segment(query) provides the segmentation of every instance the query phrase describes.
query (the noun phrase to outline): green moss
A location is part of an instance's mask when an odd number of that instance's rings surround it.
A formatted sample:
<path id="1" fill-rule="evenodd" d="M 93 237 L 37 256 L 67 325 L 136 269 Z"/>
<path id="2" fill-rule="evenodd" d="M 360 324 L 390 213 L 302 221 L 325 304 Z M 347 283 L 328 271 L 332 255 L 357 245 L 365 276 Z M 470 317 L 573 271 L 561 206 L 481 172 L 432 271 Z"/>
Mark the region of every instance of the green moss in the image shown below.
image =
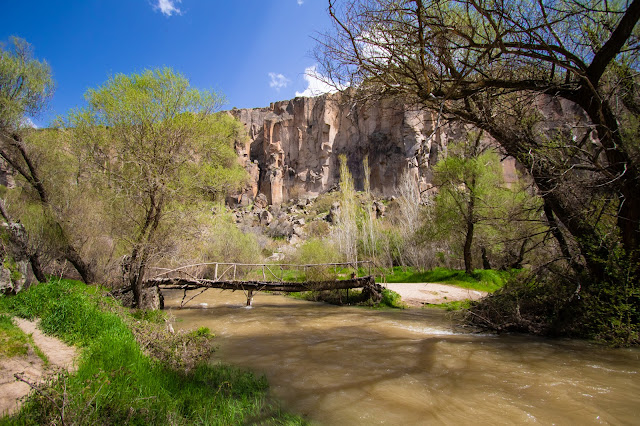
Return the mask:
<path id="1" fill-rule="evenodd" d="M 469 309 L 472 303 L 468 300 L 463 300 L 461 301 L 456 301 L 448 302 L 440 304 L 426 304 L 422 307 L 427 308 L 443 309 L 447 311 L 455 311 Z"/>
<path id="2" fill-rule="evenodd" d="M 10 271 L 10 278 L 13 283 L 15 283 L 22 278 L 22 275 L 19 270 L 17 263 L 12 259 L 8 257 L 5 257 L 3 261 L 2 266 Z"/>

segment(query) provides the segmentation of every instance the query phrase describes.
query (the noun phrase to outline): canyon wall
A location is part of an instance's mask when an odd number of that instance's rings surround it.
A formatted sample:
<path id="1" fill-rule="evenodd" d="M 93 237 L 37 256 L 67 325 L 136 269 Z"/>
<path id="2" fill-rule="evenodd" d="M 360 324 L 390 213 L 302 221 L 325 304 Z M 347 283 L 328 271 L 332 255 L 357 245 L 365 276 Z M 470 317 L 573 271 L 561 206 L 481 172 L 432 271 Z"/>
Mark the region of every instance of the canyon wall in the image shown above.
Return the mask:
<path id="1" fill-rule="evenodd" d="M 403 172 L 407 171 L 423 192 L 432 186 L 431 168 L 446 149 L 449 142 L 466 138 L 466 131 L 462 125 L 441 124 L 434 133 L 437 117 L 433 112 L 389 101 L 378 102 L 366 107 L 356 106 L 341 94 L 327 94 L 311 98 L 299 97 L 291 100 L 272 103 L 268 108 L 234 109 L 229 112 L 244 124 L 250 140 L 235 147 L 251 177 L 251 190 L 237 197 L 237 202 L 244 204 L 261 192 L 270 204 L 279 204 L 293 198 L 314 196 L 330 190 L 339 184 L 339 154 L 345 154 L 358 191 L 364 187 L 363 159 L 369 158 L 371 191 L 378 196 L 396 196 L 396 188 Z M 507 179 L 511 173 L 505 170 Z"/>

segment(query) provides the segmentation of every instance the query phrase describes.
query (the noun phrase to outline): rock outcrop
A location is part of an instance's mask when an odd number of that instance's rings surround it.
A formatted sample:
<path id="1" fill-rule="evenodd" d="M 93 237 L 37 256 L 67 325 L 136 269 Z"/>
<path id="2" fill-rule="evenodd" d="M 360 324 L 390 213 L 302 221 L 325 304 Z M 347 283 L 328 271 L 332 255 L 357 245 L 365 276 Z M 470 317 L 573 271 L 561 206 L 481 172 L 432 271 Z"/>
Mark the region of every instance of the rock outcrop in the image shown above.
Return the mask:
<path id="1" fill-rule="evenodd" d="M 292 198 L 312 197 L 336 187 L 339 182 L 339 154 L 345 154 L 358 191 L 364 187 L 364 158 L 369 159 L 371 191 L 378 196 L 394 196 L 401 174 L 406 171 L 417 181 L 422 191 L 429 189 L 432 183 L 431 167 L 446 148 L 449 141 L 465 138 L 466 130 L 462 125 L 442 124 L 435 131 L 437 120 L 436 114 L 430 111 L 402 104 L 393 100 L 379 102 L 365 107 L 357 106 L 340 94 L 326 94 L 311 98 L 299 97 L 291 100 L 272 103 L 269 108 L 234 109 L 229 112 L 244 124 L 249 136 L 249 143 L 236 147 L 251 177 L 251 190 L 237 198 L 238 204 L 245 204 L 247 195 L 253 199 L 259 193 L 265 195 L 269 204 L 278 205 Z"/>
<path id="2" fill-rule="evenodd" d="M 364 182 L 363 159 L 368 156 L 371 173 L 371 189 L 381 195 L 393 195 L 398 180 L 402 172 L 407 169 L 424 184 L 428 183 L 428 169 L 446 144 L 442 132 L 429 139 L 433 130 L 435 117 L 429 112 L 413 109 L 391 102 L 380 103 L 371 108 L 356 107 L 347 103 L 346 98 L 338 94 L 328 94 L 312 98 L 297 98 L 287 101 L 275 102 L 268 108 L 232 110 L 231 114 L 244 123 L 250 139 L 249 160 L 245 164 L 259 167 L 254 187 L 267 197 L 269 203 L 277 205 L 291 198 L 317 195 L 329 190 L 339 183 L 339 154 L 345 154 L 357 189 L 362 189 Z"/>

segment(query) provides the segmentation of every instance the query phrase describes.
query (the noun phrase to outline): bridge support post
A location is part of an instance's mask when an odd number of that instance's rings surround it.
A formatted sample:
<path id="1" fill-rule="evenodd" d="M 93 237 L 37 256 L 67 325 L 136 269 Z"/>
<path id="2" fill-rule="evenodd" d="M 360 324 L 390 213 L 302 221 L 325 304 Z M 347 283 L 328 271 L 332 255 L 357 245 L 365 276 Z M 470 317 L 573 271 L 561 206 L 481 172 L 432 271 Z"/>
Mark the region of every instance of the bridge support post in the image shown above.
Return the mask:
<path id="1" fill-rule="evenodd" d="M 253 292 L 253 290 L 251 289 L 249 289 L 247 295 L 247 301 L 246 306 L 252 306 Z"/>

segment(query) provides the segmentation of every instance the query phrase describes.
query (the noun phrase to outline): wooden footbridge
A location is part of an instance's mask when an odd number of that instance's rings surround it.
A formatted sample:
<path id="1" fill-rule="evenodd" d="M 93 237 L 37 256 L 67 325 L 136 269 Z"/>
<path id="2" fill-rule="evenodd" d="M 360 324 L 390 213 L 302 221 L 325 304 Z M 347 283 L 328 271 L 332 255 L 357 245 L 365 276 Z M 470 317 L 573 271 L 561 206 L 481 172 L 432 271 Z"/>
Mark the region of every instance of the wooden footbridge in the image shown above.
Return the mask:
<path id="1" fill-rule="evenodd" d="M 205 291 L 213 288 L 245 292 L 247 299 L 247 306 L 251 306 L 253 297 L 255 291 L 283 292 L 296 292 L 362 288 L 366 287 L 373 288 L 376 282 L 371 274 L 371 261 L 360 261 L 348 263 L 304 264 L 257 264 L 223 263 L 218 262 L 193 264 L 170 269 L 166 268 L 155 268 L 157 274 L 145 281 L 145 287 L 155 286 L 161 289 L 177 289 L 185 291 L 180 308 Z M 187 291 L 201 289 L 201 291 L 187 299 Z"/>

